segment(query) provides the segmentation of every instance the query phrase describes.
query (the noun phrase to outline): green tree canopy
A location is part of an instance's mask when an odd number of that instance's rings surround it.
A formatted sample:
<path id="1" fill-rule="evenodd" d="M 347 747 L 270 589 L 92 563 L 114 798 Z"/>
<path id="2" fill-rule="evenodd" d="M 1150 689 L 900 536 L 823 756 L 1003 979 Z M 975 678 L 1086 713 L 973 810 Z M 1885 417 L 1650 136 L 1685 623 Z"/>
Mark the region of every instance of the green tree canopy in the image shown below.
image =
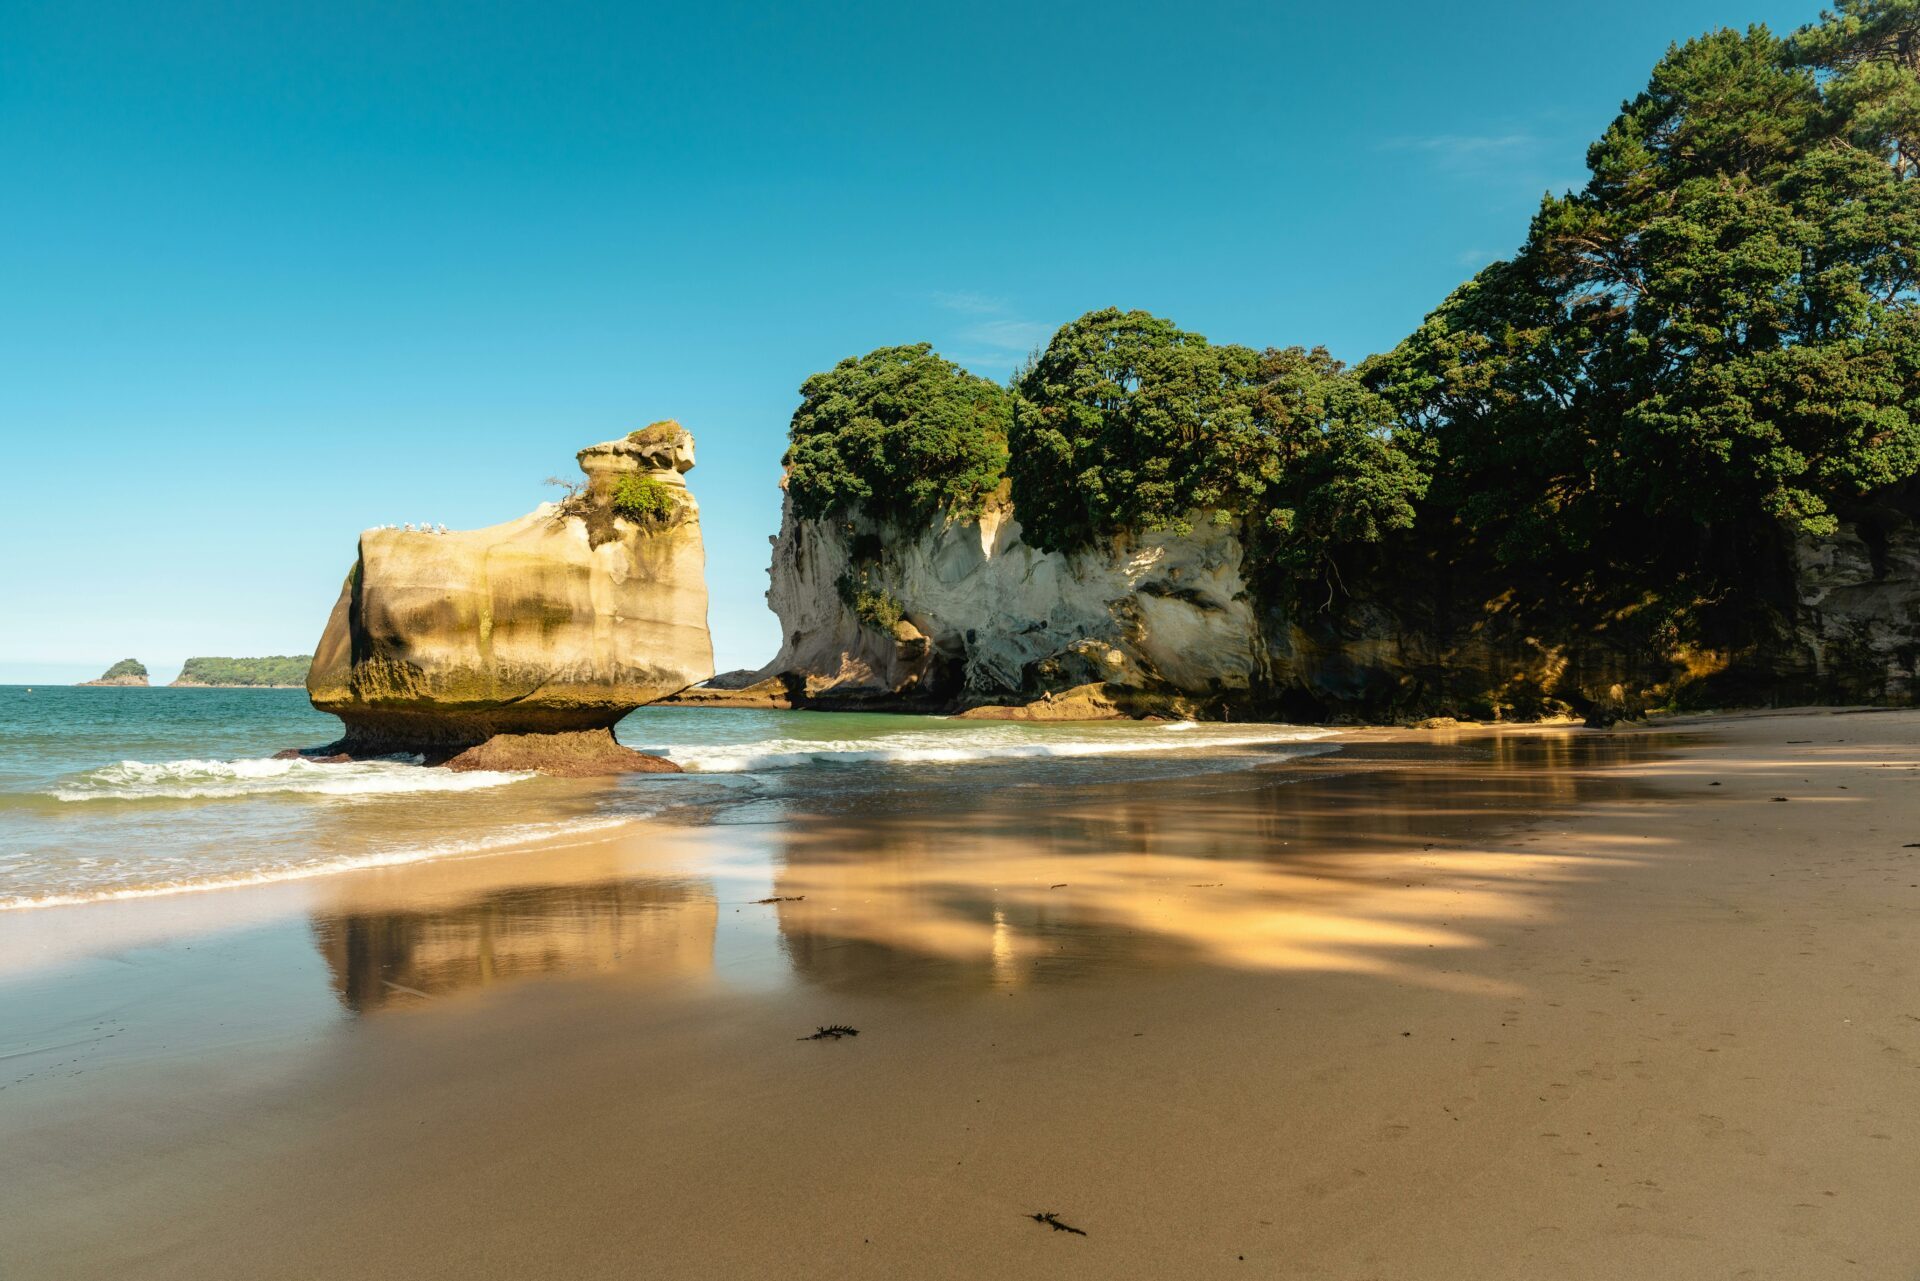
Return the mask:
<path id="1" fill-rule="evenodd" d="M 1000 385 L 972 375 L 934 353 L 928 343 L 878 349 L 809 378 L 801 387 L 802 403 L 793 415 L 786 458 L 788 494 L 801 518 L 820 519 L 857 506 L 878 519 L 916 524 L 942 513 L 974 515 L 1005 475 L 1011 397 Z"/>
<path id="2" fill-rule="evenodd" d="M 1324 350 L 1295 347 L 1257 352 L 1242 346 L 1213 344 L 1147 312 L 1106 309 L 1064 326 L 1018 381 L 1011 465 L 1014 503 L 1027 540 L 1043 548 L 1073 549 L 1121 531 L 1185 530 L 1196 515 L 1222 522 L 1242 521 L 1260 577 L 1283 587 L 1331 569 L 1342 546 L 1375 542 L 1411 525 L 1427 480 L 1417 461 L 1397 444 L 1391 407 Z"/>
<path id="3" fill-rule="evenodd" d="M 1341 550 L 1383 542 L 1392 532 L 1411 529 L 1429 482 L 1423 460 L 1408 452 L 1399 439 L 1390 405 L 1324 349 L 1295 347 L 1268 350 L 1261 355 L 1252 397 L 1254 419 L 1265 457 L 1258 472 L 1265 483 L 1249 513 L 1250 535 L 1257 558 L 1291 594 L 1317 578 L 1337 589 Z"/>
<path id="4" fill-rule="evenodd" d="M 178 678 L 179 682 L 229 686 L 297 686 L 305 683 L 311 664 L 310 655 L 242 658 L 200 656 L 187 659 Z"/>
<path id="5" fill-rule="evenodd" d="M 1920 193 L 1900 172 L 1892 133 L 1861 128 L 1853 103 L 1806 65 L 1810 52 L 1844 66 L 1844 20 L 1827 18 L 1828 34 L 1781 41 L 1762 28 L 1716 32 L 1673 49 L 1588 155 L 1592 179 L 1582 192 L 1546 198 L 1519 253 L 1461 287 L 1393 352 L 1368 363 L 1366 381 L 1395 407 L 1403 426 L 1428 433 L 1437 465 L 1434 499 L 1513 561 L 1590 553 L 1601 544 L 1630 562 L 1694 557 L 1723 534 L 1773 518 L 1806 533 L 1831 531 L 1834 503 L 1911 475 L 1920 464 L 1920 335 L 1914 312 Z M 1895 5 L 1851 5 L 1855 15 Z"/>
<path id="6" fill-rule="evenodd" d="M 1062 327 L 1015 384 L 1019 396 L 1011 438 L 1013 498 L 1027 541 L 1044 549 L 1074 549 L 1121 530 L 1183 530 L 1192 511 L 1231 512 L 1264 486 L 1260 471 L 1265 460 L 1248 393 L 1256 375 L 1259 356 L 1248 347 L 1215 345 L 1148 312 L 1107 309 L 1090 313 Z"/>
<path id="7" fill-rule="evenodd" d="M 1789 52 L 1797 62 L 1827 75 L 1826 97 L 1843 122 L 1849 143 L 1869 152 L 1891 152 L 1901 177 L 1920 176 L 1920 25 L 1920 0 L 1840 0 L 1836 10 L 1793 36 Z"/>

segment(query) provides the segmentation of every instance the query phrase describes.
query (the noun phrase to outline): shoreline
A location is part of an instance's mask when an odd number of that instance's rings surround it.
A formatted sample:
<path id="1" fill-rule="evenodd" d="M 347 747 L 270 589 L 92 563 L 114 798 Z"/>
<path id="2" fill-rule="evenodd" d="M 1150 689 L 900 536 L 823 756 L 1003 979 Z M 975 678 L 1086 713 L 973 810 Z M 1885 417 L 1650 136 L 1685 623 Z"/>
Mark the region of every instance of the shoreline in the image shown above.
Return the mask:
<path id="1" fill-rule="evenodd" d="M 447 826 L 419 826 L 412 840 L 388 839 L 389 827 L 355 845 L 347 832 L 355 807 L 342 802 L 305 816 L 294 807 L 279 812 L 306 829 L 292 828 L 277 855 L 205 862 L 147 860 L 115 875 L 77 877 L 0 875 L 0 918 L 10 913 L 240 888 L 257 883 L 308 879 L 369 866 L 395 865 L 537 843 L 546 837 L 520 828 L 545 828 L 566 841 L 644 810 L 673 822 L 725 821 L 726 798 L 807 805 L 811 795 L 886 790 L 938 805 L 947 793 L 980 788 L 985 780 L 1020 781 L 1025 761 L 1054 762 L 1088 780 L 1102 771 L 1095 758 L 1152 772 L 1216 773 L 1243 768 L 1271 747 L 1283 754 L 1328 750 L 1334 732 L 1294 726 L 1173 726 L 1193 733 L 1160 733 L 1165 727 L 1127 723 L 1012 730 L 920 720 L 892 728 L 814 715 L 740 736 L 675 737 L 686 729 L 679 721 L 629 731 L 631 741 L 658 746 L 685 761 L 672 786 L 593 775 L 569 784 L 569 774 L 518 768 L 510 761 L 485 761 L 480 771 L 421 769 L 381 757 L 352 762 L 290 751 L 233 759 L 132 762 L 64 779 L 41 793 L 77 806 L 60 817 L 115 819 L 121 799 L 162 806 L 174 800 L 205 802 L 204 822 L 219 821 L 228 801 L 308 794 L 347 797 L 514 786 L 496 794 L 484 821 L 462 814 Z M 923 763 L 939 770 L 925 787 L 906 771 Z M 807 778 L 822 763 L 876 771 L 867 778 L 841 767 Z"/>
<path id="2" fill-rule="evenodd" d="M 1006 796 L 960 810 L 817 815 L 707 829 L 645 823 L 614 838 L 325 877 L 307 885 L 0 915 L 0 937 L 25 920 L 87 919 L 93 942 L 0 982 L 0 1270 L 12 1277 L 606 1274 L 635 1266 L 674 1276 L 1169 1276 L 1466 1278 L 1901 1275 L 1920 1260 L 1920 1232 L 1902 1206 L 1920 1171 L 1910 1098 L 1920 1036 L 1910 979 L 1920 900 L 1919 711 L 1708 716 L 1626 731 L 1356 731 L 1342 752 L 1239 773 Z M 830 1022 L 861 1028 L 842 1044 L 795 1040 Z M 1088 1232 L 1083 1240 L 1028 1221 L 1042 1210 Z"/>

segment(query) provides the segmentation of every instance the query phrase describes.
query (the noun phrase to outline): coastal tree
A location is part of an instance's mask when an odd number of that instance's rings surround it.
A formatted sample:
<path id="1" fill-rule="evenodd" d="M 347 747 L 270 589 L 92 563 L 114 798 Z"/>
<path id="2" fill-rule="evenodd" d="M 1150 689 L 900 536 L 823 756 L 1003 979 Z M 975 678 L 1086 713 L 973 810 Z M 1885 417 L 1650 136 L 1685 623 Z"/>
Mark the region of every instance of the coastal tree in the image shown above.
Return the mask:
<path id="1" fill-rule="evenodd" d="M 1014 502 L 1028 541 L 1044 549 L 1073 549 L 1126 529 L 1136 531 L 1187 530 L 1196 509 L 1228 519 L 1246 494 L 1263 488 L 1266 455 L 1254 423 L 1250 393 L 1259 359 L 1249 347 L 1216 345 L 1151 313 L 1110 308 L 1089 313 L 1062 327 L 1017 380 L 1010 472 Z"/>
<path id="2" fill-rule="evenodd" d="M 1587 156 L 1592 177 L 1583 191 L 1545 198 L 1519 253 L 1462 286 L 1395 350 L 1368 363 L 1366 382 L 1392 405 L 1404 429 L 1425 435 L 1435 462 L 1434 503 L 1511 564 L 1607 554 L 1641 571 L 1669 577 L 1715 561 L 1736 564 L 1746 539 L 1769 524 L 1816 535 L 1835 528 L 1834 504 L 1912 475 L 1920 465 L 1920 333 L 1914 312 L 1920 191 L 1903 173 L 1896 129 L 1862 127 L 1857 105 L 1807 65 L 1814 49 L 1837 65 L 1846 41 L 1804 33 L 1790 44 L 1757 27 L 1713 33 L 1672 50 Z M 1907 6 L 1848 5 L 1853 16 Z"/>
<path id="3" fill-rule="evenodd" d="M 1374 543 L 1411 526 L 1426 479 L 1417 459 L 1401 447 L 1390 406 L 1322 348 L 1267 349 L 1214 344 L 1148 312 L 1105 309 L 1066 324 L 1018 380 L 1010 472 L 1025 538 L 1043 548 L 1074 549 L 1123 531 L 1188 530 L 1195 519 L 1242 524 L 1257 580 L 1284 593 L 1309 579 L 1338 583 L 1337 555 L 1343 546 Z"/>
<path id="4" fill-rule="evenodd" d="M 1845 122 L 1848 142 L 1870 152 L 1888 152 L 1901 177 L 1920 177 L 1920 0 L 1840 0 L 1835 10 L 1793 36 L 1788 53 L 1798 63 L 1824 74 L 1826 99 Z"/>
<path id="5" fill-rule="evenodd" d="M 1005 387 L 973 375 L 937 355 L 927 343 L 878 349 L 808 378 L 801 387 L 802 402 L 793 415 L 786 458 L 788 495 L 801 518 L 818 519 L 859 508 L 877 519 L 917 525 L 942 514 L 974 516 L 1004 477 L 1011 399 Z"/>
<path id="6" fill-rule="evenodd" d="M 1377 544 L 1413 525 L 1429 480 L 1422 459 L 1403 446 L 1389 403 L 1320 346 L 1310 350 L 1296 346 L 1262 353 L 1252 391 L 1253 416 L 1264 457 L 1258 472 L 1264 485 L 1253 493 L 1248 525 L 1257 571 L 1286 598 L 1298 601 L 1311 583 L 1325 587 L 1328 597 L 1342 590 L 1340 559 L 1346 549 Z"/>

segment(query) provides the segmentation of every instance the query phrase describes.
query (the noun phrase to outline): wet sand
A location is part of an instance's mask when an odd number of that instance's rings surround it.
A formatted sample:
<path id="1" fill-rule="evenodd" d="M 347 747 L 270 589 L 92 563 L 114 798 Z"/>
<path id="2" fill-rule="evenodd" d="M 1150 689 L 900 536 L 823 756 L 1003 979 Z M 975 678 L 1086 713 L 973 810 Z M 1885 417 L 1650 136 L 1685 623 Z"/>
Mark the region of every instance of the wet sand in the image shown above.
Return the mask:
<path id="1" fill-rule="evenodd" d="M 297 885 L 0 917 L 0 1277 L 1119 1277 L 1484 1278 L 1905 1277 L 1920 1273 L 1920 997 L 1915 982 L 1920 890 L 1920 713 L 1812 713 L 1691 720 L 1650 731 L 1351 736 L 1346 751 L 1262 770 L 1129 788 L 1011 789 L 988 804 L 695 829 L 631 828 L 612 840 L 334 877 Z M 859 1028 L 852 1039 L 799 1039 L 832 1022 Z M 1026 1218 L 1044 1210 L 1084 1237 Z"/>

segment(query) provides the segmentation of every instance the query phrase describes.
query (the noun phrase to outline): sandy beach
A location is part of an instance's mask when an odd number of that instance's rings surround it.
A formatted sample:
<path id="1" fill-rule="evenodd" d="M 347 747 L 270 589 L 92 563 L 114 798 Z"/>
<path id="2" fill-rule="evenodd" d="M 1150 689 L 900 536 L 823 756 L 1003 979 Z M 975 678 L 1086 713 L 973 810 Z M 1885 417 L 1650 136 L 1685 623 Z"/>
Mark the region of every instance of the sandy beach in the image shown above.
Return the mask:
<path id="1" fill-rule="evenodd" d="M 1339 751 L 1261 769 L 1122 787 L 1012 789 L 970 805 L 700 827 L 635 824 L 606 837 L 282 885 L 0 915 L 0 1278 L 105 1277 L 1285 1277 L 1338 1279 L 1893 1278 L 1920 1275 L 1920 1000 L 1914 985 L 1920 887 L 1920 711 L 1811 711 L 1683 719 L 1604 734 L 1570 728 L 1350 733 Z M 858 1036 L 803 1039 L 837 1023 Z"/>

